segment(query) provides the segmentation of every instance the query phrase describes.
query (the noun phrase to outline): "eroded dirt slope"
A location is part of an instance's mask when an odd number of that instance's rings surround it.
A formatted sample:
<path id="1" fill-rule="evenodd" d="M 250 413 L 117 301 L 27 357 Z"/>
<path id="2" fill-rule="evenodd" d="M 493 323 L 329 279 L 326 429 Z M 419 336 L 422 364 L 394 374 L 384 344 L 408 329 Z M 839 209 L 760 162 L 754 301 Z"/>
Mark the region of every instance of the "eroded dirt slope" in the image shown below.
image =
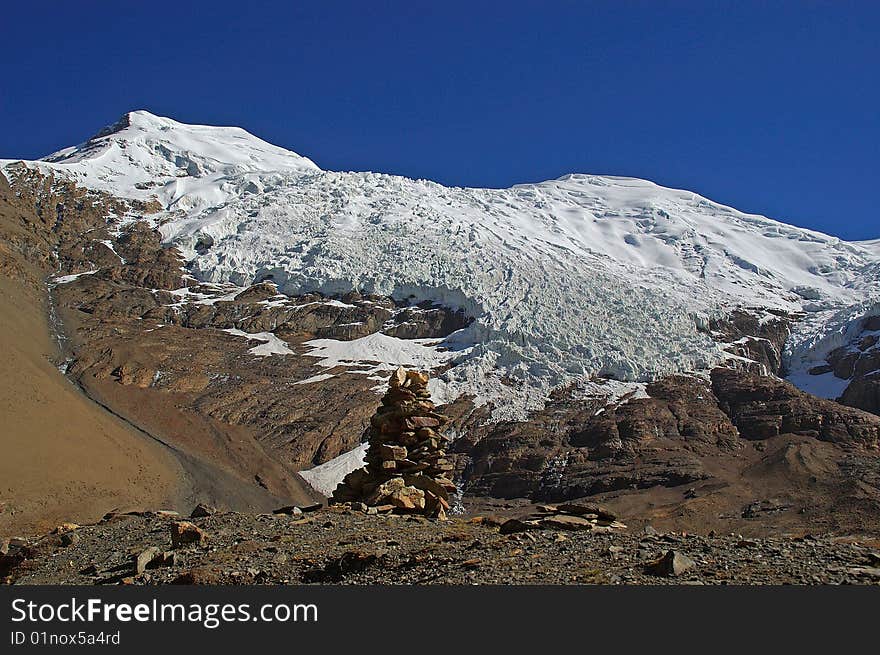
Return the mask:
<path id="1" fill-rule="evenodd" d="M 0 353 L 0 533 L 26 533 L 50 527 L 65 519 L 95 520 L 111 507 L 164 505 L 186 496 L 184 471 L 168 449 L 139 433 L 89 400 L 59 372 L 53 363 L 58 351 L 47 327 L 45 297 L 41 291 L 51 252 L 51 231 L 34 223 L 34 215 L 27 216 L 0 176 Z"/>

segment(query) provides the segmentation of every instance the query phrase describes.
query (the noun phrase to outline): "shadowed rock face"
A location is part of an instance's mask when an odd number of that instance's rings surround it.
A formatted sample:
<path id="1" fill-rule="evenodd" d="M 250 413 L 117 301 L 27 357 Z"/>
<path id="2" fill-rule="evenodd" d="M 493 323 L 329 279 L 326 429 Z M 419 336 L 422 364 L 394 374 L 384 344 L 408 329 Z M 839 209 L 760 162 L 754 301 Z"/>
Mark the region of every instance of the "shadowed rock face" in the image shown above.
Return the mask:
<path id="1" fill-rule="evenodd" d="M 876 476 L 880 420 L 873 415 L 810 396 L 783 380 L 734 369 L 715 369 L 709 381 L 677 375 L 647 386 L 649 398 L 633 399 L 616 406 L 601 407 L 595 402 L 576 401 L 560 396 L 528 420 L 483 427 L 482 438 L 456 449 L 467 493 L 508 498 L 527 497 L 537 501 L 559 501 L 588 496 L 617 499 L 649 512 L 657 504 L 667 503 L 671 512 L 712 523 L 727 514 L 740 516 L 739 499 L 788 498 L 786 503 L 776 500 L 764 503 L 790 512 L 801 511 L 808 496 L 811 510 L 792 520 L 803 521 L 836 507 L 854 522 L 858 511 L 878 517 L 880 498 Z M 748 517 L 770 521 L 779 517 L 751 512 Z"/>
<path id="2" fill-rule="evenodd" d="M 415 307 L 407 307 L 397 314 L 391 324 L 383 327 L 382 332 L 391 336 L 405 339 L 428 338 L 441 338 L 466 327 L 474 320 L 460 310 L 452 311 L 444 307 L 434 307 L 426 304 Z"/>
<path id="3" fill-rule="evenodd" d="M 730 313 L 727 317 L 710 319 L 709 330 L 715 340 L 727 344 L 725 351 L 751 361 L 753 363 L 740 363 L 739 367 L 763 374 L 781 375 L 782 369 L 782 354 L 783 348 L 791 332 L 790 328 L 793 317 L 780 315 L 767 320 L 746 311 L 737 310 Z"/>
<path id="4" fill-rule="evenodd" d="M 837 378 L 851 381 L 837 401 L 845 405 L 880 415 L 880 316 L 873 316 L 862 319 L 859 329 L 846 345 L 836 348 L 827 355 L 825 363 L 814 367 L 808 372 L 812 375 L 823 375 L 832 374 Z"/>
<path id="5" fill-rule="evenodd" d="M 712 387 L 720 401 L 720 406 L 731 419 L 744 439 L 764 439 L 787 433 L 804 435 L 844 445 L 876 448 L 880 439 L 880 419 L 861 411 L 844 407 L 833 401 L 817 398 L 799 390 L 788 382 L 770 377 L 738 374 L 729 370 L 717 369 L 712 373 Z"/>
<path id="6" fill-rule="evenodd" d="M 844 392 L 839 401 L 846 405 L 859 408 L 880 415 L 880 363 L 877 369 L 870 375 L 855 379 L 850 384 Z"/>
<path id="7" fill-rule="evenodd" d="M 876 316 L 864 319 L 860 332 L 849 345 L 839 348 L 830 353 L 827 359 L 829 367 L 837 377 L 852 380 L 838 401 L 846 405 L 859 408 L 880 415 L 880 317 Z"/>

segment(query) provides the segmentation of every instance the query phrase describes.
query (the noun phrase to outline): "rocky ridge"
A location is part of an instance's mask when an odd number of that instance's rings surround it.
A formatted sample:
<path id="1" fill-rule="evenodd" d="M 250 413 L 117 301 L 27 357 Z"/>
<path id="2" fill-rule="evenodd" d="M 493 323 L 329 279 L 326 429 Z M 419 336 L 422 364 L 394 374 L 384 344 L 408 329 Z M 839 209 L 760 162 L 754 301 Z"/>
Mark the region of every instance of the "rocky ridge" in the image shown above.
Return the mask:
<path id="1" fill-rule="evenodd" d="M 561 393 L 527 421 L 501 423 L 473 429 L 453 444 L 466 493 L 509 498 L 522 497 L 553 502 L 612 492 L 666 487 L 683 489 L 728 477 L 716 468 L 753 466 L 753 457 L 766 457 L 765 445 L 792 436 L 805 445 L 811 440 L 839 445 L 843 450 L 817 445 L 833 471 L 847 454 L 873 461 L 880 438 L 880 417 L 811 396 L 780 379 L 740 370 L 718 368 L 708 380 L 677 375 L 647 386 L 645 398 L 632 398 L 612 407 L 599 402 L 574 402 Z M 824 482 L 844 481 L 843 473 L 828 473 Z"/>

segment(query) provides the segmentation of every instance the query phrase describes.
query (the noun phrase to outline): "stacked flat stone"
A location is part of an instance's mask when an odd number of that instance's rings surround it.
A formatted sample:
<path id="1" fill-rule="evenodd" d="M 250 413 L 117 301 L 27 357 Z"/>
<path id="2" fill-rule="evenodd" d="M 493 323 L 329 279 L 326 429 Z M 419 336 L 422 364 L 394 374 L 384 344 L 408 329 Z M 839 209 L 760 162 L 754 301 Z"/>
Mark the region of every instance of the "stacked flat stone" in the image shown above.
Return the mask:
<path id="1" fill-rule="evenodd" d="M 398 368 L 390 377 L 388 390 L 370 422 L 369 445 L 366 455 L 366 466 L 347 475 L 334 492 L 330 500 L 331 504 L 360 503 L 377 511 L 416 513 L 445 519 L 449 504 L 449 495 L 457 490 L 450 478 L 454 466 L 444 453 L 449 439 L 440 432 L 450 419 L 436 411 L 427 388 L 429 377 L 426 373 Z"/>

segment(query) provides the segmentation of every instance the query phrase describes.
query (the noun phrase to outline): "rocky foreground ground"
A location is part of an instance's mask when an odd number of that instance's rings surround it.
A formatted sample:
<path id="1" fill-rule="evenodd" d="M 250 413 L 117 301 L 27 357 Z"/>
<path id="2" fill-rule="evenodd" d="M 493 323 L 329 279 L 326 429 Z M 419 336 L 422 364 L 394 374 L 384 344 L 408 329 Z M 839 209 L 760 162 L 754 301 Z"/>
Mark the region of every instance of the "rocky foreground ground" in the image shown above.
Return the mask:
<path id="1" fill-rule="evenodd" d="M 869 536 L 840 537 L 800 534 L 753 538 L 736 534 L 706 535 L 656 531 L 653 527 L 589 529 L 559 521 L 532 526 L 503 515 L 464 516 L 442 521 L 416 516 L 371 514 L 344 508 L 322 508 L 304 512 L 289 507 L 284 514 L 217 513 L 186 519 L 168 511 L 110 515 L 94 526 L 62 525 L 51 534 L 28 540 L 14 539 L 3 543 L 0 572 L 8 584 L 306 584 L 880 584 L 880 540 Z"/>

